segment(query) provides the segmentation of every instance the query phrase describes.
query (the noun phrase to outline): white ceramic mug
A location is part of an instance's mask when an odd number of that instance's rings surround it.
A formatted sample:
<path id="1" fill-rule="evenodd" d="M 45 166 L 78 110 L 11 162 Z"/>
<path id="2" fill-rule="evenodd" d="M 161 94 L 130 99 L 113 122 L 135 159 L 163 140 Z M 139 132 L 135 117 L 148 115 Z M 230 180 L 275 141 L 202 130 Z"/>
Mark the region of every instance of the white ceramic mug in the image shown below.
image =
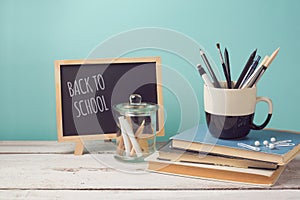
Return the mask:
<path id="1" fill-rule="evenodd" d="M 256 87 L 241 89 L 231 89 L 208 87 L 204 84 L 204 106 L 206 115 L 206 119 L 207 125 L 211 134 L 215 137 L 223 139 L 235 139 L 245 137 L 249 133 L 251 129 L 258 130 L 263 129 L 269 122 L 271 118 L 272 114 L 273 107 L 271 99 L 264 97 L 256 97 Z M 256 105 L 259 101 L 267 102 L 269 109 L 267 119 L 261 125 L 257 125 L 253 123 L 253 121 Z"/>

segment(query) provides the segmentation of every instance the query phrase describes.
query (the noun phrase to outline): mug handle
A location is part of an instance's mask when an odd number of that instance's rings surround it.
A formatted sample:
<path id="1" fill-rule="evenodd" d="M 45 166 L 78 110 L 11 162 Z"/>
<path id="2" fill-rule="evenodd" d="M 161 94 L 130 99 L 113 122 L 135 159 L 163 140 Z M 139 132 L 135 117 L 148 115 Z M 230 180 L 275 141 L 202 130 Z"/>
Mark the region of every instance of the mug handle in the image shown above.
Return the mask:
<path id="1" fill-rule="evenodd" d="M 269 108 L 268 115 L 264 123 L 260 125 L 257 125 L 252 122 L 251 127 L 251 129 L 256 130 L 260 130 L 266 127 L 266 126 L 269 122 L 272 116 L 273 108 L 272 100 L 268 98 L 264 97 L 257 97 L 256 100 L 256 104 L 261 101 L 263 101 L 267 103 Z"/>

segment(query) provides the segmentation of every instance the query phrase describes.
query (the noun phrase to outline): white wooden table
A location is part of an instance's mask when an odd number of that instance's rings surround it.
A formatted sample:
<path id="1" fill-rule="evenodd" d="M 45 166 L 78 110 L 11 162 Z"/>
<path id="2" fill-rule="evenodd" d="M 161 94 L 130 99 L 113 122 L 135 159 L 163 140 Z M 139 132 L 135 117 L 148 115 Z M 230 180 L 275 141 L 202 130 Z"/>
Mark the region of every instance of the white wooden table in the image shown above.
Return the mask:
<path id="1" fill-rule="evenodd" d="M 300 155 L 288 165 L 275 186 L 269 187 L 213 181 L 176 176 L 145 172 L 146 164 L 125 164 L 117 161 L 113 158 L 114 146 L 110 143 L 101 141 L 97 142 L 91 142 L 86 145 L 88 152 L 82 156 L 74 156 L 72 153 L 75 147 L 73 143 L 41 142 L 37 141 L 33 142 L 16 142 L 2 141 L 0 144 L 0 199 L 73 199 L 128 199 L 132 200 L 139 199 L 237 199 L 300 199 Z"/>

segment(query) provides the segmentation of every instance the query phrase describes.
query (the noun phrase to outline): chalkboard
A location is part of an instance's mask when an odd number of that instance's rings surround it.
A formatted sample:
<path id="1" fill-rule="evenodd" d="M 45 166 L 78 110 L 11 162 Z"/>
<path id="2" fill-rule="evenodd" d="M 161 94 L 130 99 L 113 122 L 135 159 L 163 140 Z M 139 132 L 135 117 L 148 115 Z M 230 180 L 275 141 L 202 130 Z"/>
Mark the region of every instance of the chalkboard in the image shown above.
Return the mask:
<path id="1" fill-rule="evenodd" d="M 129 58 L 107 59 L 83 60 L 61 60 L 55 61 L 56 95 L 57 126 L 58 132 L 58 141 L 78 141 L 78 138 L 83 139 L 110 139 L 115 137 L 118 129 L 113 116 L 113 105 L 121 103 L 128 102 L 130 94 L 141 94 L 143 102 L 148 102 L 163 105 L 161 82 L 161 62 L 159 57 L 149 57 L 145 58 Z M 163 122 L 163 110 L 158 110 L 158 117 L 157 121 L 158 127 L 158 135 L 164 135 Z"/>

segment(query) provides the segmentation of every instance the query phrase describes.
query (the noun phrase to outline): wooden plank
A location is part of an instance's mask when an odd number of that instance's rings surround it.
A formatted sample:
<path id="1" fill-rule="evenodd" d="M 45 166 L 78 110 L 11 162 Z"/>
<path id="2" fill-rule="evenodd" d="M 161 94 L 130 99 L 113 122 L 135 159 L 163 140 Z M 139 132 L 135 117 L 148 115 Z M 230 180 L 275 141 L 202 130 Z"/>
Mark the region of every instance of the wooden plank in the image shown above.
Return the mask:
<path id="1" fill-rule="evenodd" d="M 0 141 L 0 154 L 55 154 L 70 154 L 74 152 L 76 142 L 65 142 L 61 143 L 56 141 Z M 94 153 L 95 152 L 113 152 L 115 149 L 114 145 L 109 142 L 99 141 L 85 141 L 84 144 L 86 149 L 85 151 L 86 153 L 90 152 Z"/>
<path id="2" fill-rule="evenodd" d="M 182 191 L 125 191 L 121 190 L 107 191 L 89 191 L 67 190 L 20 190 L 14 190 L 6 191 L 0 190 L 0 199 L 12 199 L 16 200 L 20 199 L 25 200 L 27 199 L 32 200 L 42 199 L 45 200 L 60 199 L 69 200 L 80 200 L 84 199 L 95 200 L 101 199 L 120 200 L 129 200 L 152 199 L 170 199 L 174 200 L 191 199 L 229 199 L 233 200 L 248 199 L 284 199 L 295 200 L 299 199 L 300 194 L 299 190 L 251 190 L 246 191 L 244 190 L 237 190 L 209 191 L 211 190 L 201 191 L 190 190 Z"/>
<path id="3" fill-rule="evenodd" d="M 52 154 L 61 153 L 72 153 L 73 150 L 74 152 L 75 147 L 74 143 L 59 143 L 56 141 L 0 141 L 0 154 L 24 153 L 30 153 L 28 154 L 35 153 L 54 153 Z"/>
<path id="4" fill-rule="evenodd" d="M 236 183 L 231 183 L 216 181 L 211 181 L 200 179 L 189 178 L 145 172 L 146 163 L 131 164 L 120 162 L 113 158 L 113 154 L 107 152 L 103 154 L 87 154 L 79 157 L 69 154 L 0 154 L 0 160 L 1 164 L 0 169 L 0 189 L 79 189 L 97 189 L 101 190 L 110 189 L 198 189 L 253 189 L 257 188 L 264 189 L 270 189 L 266 187 Z M 273 188 L 300 189 L 300 158 L 299 156 L 289 164 L 277 183 Z"/>
<path id="5" fill-rule="evenodd" d="M 74 143 L 58 143 L 55 141 L 33 141 L 29 142 L 19 141 L 0 141 L 0 189 L 6 190 L 23 189 L 33 190 L 40 189 L 69 189 L 73 190 L 82 189 L 101 190 L 114 189 L 129 189 L 133 190 L 137 189 L 144 190 L 151 189 L 158 190 L 165 189 L 170 190 L 185 189 L 201 190 L 214 189 L 271 189 L 266 187 L 251 185 L 213 181 L 152 173 L 145 172 L 146 167 L 146 163 L 134 164 L 123 163 L 115 160 L 113 156 L 116 146 L 109 142 L 97 141 L 85 142 L 86 151 L 90 153 L 79 157 L 72 155 L 74 148 Z M 275 186 L 270 188 L 273 189 L 300 189 L 300 154 L 294 160 L 289 163 Z"/>

